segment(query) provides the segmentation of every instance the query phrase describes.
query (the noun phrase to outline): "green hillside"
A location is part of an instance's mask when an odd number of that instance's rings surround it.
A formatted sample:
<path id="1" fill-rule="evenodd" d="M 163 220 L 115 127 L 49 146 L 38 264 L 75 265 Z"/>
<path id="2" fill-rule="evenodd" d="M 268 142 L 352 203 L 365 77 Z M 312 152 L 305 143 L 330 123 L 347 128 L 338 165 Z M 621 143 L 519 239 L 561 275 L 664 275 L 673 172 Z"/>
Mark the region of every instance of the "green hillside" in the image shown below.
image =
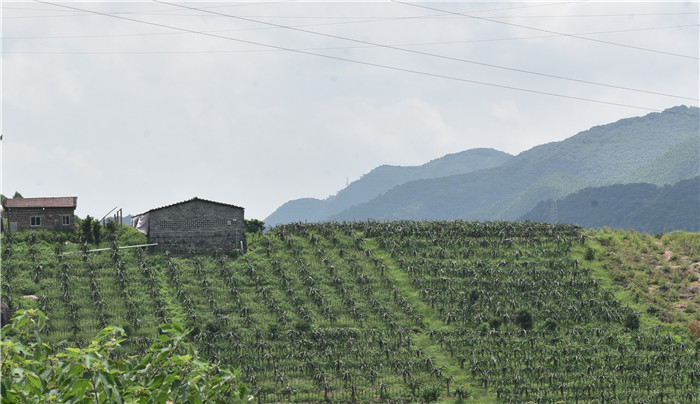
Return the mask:
<path id="1" fill-rule="evenodd" d="M 700 137 L 697 133 L 686 140 L 679 143 L 660 156 L 651 161 L 646 165 L 639 168 L 622 180 L 623 183 L 638 183 L 642 182 L 654 184 L 659 186 L 673 184 L 685 179 L 691 178 L 695 174 L 700 173 Z"/>
<path id="2" fill-rule="evenodd" d="M 467 173 L 497 166 L 511 158 L 510 154 L 491 149 L 472 149 L 461 152 L 447 155 L 429 162 L 420 166 L 397 166 L 383 165 L 374 169 L 357 180 L 351 183 L 335 195 L 324 200 L 312 198 L 303 198 L 287 202 L 279 208 L 264 220 L 268 225 L 273 226 L 279 224 L 303 221 L 319 222 L 325 221 L 331 216 L 360 203 L 367 202 L 400 184 L 420 179 L 435 178 Z"/>
<path id="3" fill-rule="evenodd" d="M 664 323 L 646 309 L 644 297 L 633 300 L 619 283 L 627 278 L 613 279 L 611 262 L 627 262 L 615 235 L 587 233 L 577 226 L 522 222 L 424 222 L 402 221 L 280 225 L 265 235 L 251 235 L 248 252 L 178 253 L 118 248 L 120 241 L 136 242 L 137 235 L 125 228 L 108 237 L 107 251 L 91 252 L 51 233 L 16 233 L 2 242 L 2 292 L 13 308 L 38 307 L 49 317 L 45 341 L 57 346 L 84 345 L 106 324 L 122 325 L 130 336 L 121 354 L 141 352 L 158 337 L 157 323 L 175 320 L 194 330 L 188 336 L 206 358 L 239 367 L 242 379 L 259 402 L 447 401 L 492 402 L 643 402 L 651 397 L 660 402 L 694 402 L 700 398 L 699 343 L 692 338 L 685 323 Z M 676 243 L 692 245 L 682 253 L 699 263 L 697 238 L 676 238 L 668 240 L 669 248 Z M 700 302 L 688 300 L 690 319 L 700 319 L 694 311 Z M 645 263 L 629 261 L 630 269 Z M 688 275 L 683 282 L 698 283 Z"/>
<path id="4" fill-rule="evenodd" d="M 677 230 L 696 232 L 700 231 L 700 176 L 695 178 L 681 181 L 676 184 L 659 187 L 646 183 L 615 185 L 583 189 L 562 199 L 541 202 L 532 210 L 519 219 L 524 220 L 558 222 L 576 224 L 586 228 L 595 228 L 607 226 L 622 229 L 632 229 L 653 234 Z"/>
<path id="5" fill-rule="evenodd" d="M 697 139 L 699 134 L 698 108 L 678 106 L 659 113 L 652 113 L 645 116 L 623 119 L 617 122 L 592 128 L 563 141 L 541 145 L 520 154 L 493 168 L 465 174 L 427 180 L 413 181 L 400 185 L 368 202 L 357 205 L 331 217 L 332 220 L 431 220 L 454 219 L 477 220 L 514 220 L 531 210 L 539 201 L 561 198 L 572 192 L 587 187 L 629 182 L 634 178 L 651 173 L 660 181 L 676 182 L 697 175 L 697 170 L 683 171 L 688 167 L 697 167 L 697 149 L 685 149 Z"/>

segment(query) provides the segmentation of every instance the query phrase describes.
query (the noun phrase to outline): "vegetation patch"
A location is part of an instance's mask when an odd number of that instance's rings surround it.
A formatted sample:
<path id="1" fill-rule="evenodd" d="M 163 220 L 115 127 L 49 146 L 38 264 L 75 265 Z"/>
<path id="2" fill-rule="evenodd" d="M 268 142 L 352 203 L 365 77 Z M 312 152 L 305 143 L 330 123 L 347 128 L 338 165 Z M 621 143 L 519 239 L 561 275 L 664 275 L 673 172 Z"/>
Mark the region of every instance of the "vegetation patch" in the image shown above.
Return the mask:
<path id="1" fill-rule="evenodd" d="M 696 402 L 700 388 L 700 364 L 693 326 L 688 323 L 667 324 L 662 321 L 674 304 L 685 303 L 692 258 L 698 255 L 695 235 L 679 234 L 647 238 L 627 232 L 585 232 L 577 226 L 534 223 L 486 222 L 402 222 L 289 224 L 249 238 L 249 252 L 241 256 L 221 252 L 172 254 L 144 249 L 120 249 L 123 230 L 106 231 L 99 246 L 108 250 L 89 252 L 98 245 L 68 244 L 50 237 L 27 234 L 3 240 L 3 295 L 14 309 L 40 308 L 48 319 L 40 337 L 55 349 L 86 349 L 106 325 L 117 325 L 129 336 L 113 353 L 120 358 L 143 354 L 162 337 L 160 324 L 176 321 L 191 331 L 183 340 L 194 345 L 206 360 L 240 369 L 240 379 L 257 402 L 409 402 L 413 401 L 540 402 L 644 401 L 653 396 L 663 401 Z M 37 301 L 22 298 L 32 285 Z"/>

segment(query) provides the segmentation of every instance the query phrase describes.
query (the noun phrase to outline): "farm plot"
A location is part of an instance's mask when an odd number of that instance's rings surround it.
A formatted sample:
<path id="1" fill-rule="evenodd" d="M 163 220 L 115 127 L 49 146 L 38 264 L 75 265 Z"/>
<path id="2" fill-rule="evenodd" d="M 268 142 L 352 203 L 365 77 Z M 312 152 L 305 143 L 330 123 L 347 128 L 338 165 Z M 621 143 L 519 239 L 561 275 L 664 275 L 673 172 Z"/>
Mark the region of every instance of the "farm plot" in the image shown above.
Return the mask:
<path id="1" fill-rule="evenodd" d="M 90 253 L 37 239 L 3 244 L 3 295 L 10 298 L 14 308 L 35 304 L 50 317 L 47 342 L 81 346 L 105 324 L 123 325 L 131 336 L 122 354 L 140 352 L 157 337 L 157 324 L 174 320 L 192 329 L 189 338 L 197 343 L 201 354 L 210 359 L 241 367 L 242 378 L 259 402 L 358 401 L 404 401 L 470 397 L 507 402 L 697 402 L 700 376 L 697 345 L 688 338 L 670 334 L 660 329 L 639 329 L 639 315 L 621 304 L 594 279 L 583 261 L 573 255 L 573 248 L 587 242 L 581 230 L 575 226 L 503 222 L 472 223 L 456 222 L 417 222 L 293 224 L 277 227 L 266 235 L 249 239 L 250 252 L 238 258 L 221 252 L 203 255 L 124 250 Z M 32 292 L 39 299 L 35 303 L 21 297 Z"/>

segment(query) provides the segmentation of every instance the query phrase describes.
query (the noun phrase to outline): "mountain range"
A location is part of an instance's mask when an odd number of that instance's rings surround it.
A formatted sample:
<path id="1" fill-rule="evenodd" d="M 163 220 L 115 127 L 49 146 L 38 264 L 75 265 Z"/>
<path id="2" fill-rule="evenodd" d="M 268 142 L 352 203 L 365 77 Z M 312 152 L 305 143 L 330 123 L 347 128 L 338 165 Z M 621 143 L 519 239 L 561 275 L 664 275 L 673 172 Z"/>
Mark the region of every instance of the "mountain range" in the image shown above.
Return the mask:
<path id="1" fill-rule="evenodd" d="M 403 220 L 463 219 L 468 220 L 517 220 L 527 216 L 540 202 L 556 201 L 583 189 L 621 184 L 646 183 L 658 186 L 671 185 L 700 174 L 700 111 L 697 107 L 677 106 L 666 110 L 594 127 L 564 140 L 540 145 L 514 156 L 491 149 L 474 149 L 448 155 L 416 167 L 380 166 L 326 200 L 306 198 L 287 202 L 264 220 L 269 225 L 303 221 Z"/>
<path id="2" fill-rule="evenodd" d="M 338 214 L 355 205 L 369 201 L 399 185 L 416 180 L 437 178 L 467 173 L 500 165 L 513 156 L 507 153 L 491 149 L 473 149 L 465 151 L 447 155 L 429 162 L 420 166 L 399 166 L 383 165 L 376 168 L 350 184 L 335 195 L 323 200 L 312 198 L 303 198 L 287 202 L 265 219 L 265 223 L 273 226 L 279 224 L 294 222 L 319 222 L 328 220 L 332 216 Z"/>
<path id="3" fill-rule="evenodd" d="M 700 232 L 700 176 L 690 179 L 684 180 L 672 185 L 658 186 L 646 183 L 618 184 L 600 187 L 585 188 L 561 199 L 540 202 L 531 211 L 519 218 L 519 221 L 529 220 L 539 222 L 558 222 L 576 224 L 586 228 L 609 227 L 619 229 L 633 229 L 651 234 L 663 233 L 673 230 Z"/>

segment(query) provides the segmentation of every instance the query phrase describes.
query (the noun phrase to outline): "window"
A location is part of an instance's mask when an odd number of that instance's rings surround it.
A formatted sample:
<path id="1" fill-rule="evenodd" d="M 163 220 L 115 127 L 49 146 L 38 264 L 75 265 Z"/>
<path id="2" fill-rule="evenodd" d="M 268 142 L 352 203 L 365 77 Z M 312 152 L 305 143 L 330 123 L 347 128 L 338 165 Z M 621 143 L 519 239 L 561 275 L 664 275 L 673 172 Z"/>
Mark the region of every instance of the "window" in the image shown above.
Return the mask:
<path id="1" fill-rule="evenodd" d="M 41 216 L 31 216 L 30 219 L 30 225 L 33 226 L 41 226 Z"/>
<path id="2" fill-rule="evenodd" d="M 63 215 L 62 218 L 62 225 L 70 225 L 70 215 Z"/>

